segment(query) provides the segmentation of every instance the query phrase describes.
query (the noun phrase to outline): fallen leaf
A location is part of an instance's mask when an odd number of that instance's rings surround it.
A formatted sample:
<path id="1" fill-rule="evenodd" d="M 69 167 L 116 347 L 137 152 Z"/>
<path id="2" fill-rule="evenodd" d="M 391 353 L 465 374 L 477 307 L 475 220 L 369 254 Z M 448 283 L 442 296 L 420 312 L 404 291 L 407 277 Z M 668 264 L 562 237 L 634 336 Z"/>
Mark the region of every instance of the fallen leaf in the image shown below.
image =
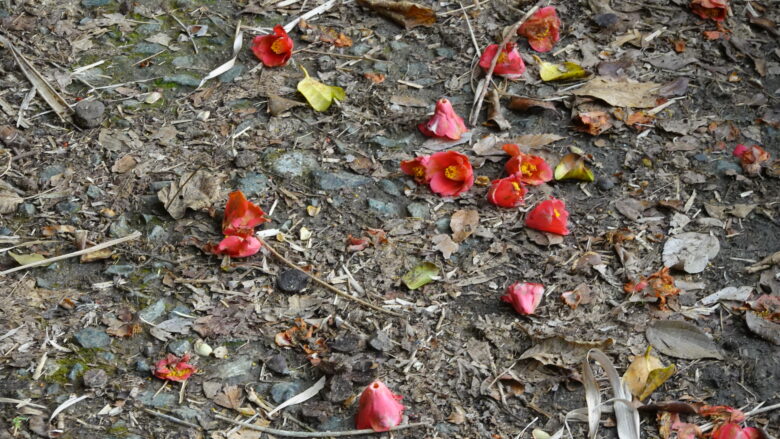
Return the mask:
<path id="1" fill-rule="evenodd" d="M 704 305 L 711 305 L 723 300 L 742 302 L 748 300 L 754 288 L 750 286 L 746 286 L 736 287 L 730 286 L 722 289 L 701 299 L 700 302 Z"/>
<path id="2" fill-rule="evenodd" d="M 346 97 L 345 91 L 341 87 L 335 86 L 329 86 L 311 78 L 305 68 L 301 66 L 305 76 L 297 85 L 297 90 L 302 94 L 313 109 L 322 112 L 327 110 L 331 105 L 334 99 L 340 101 L 344 100 Z"/>
<path id="3" fill-rule="evenodd" d="M 561 336 L 554 336 L 541 340 L 522 354 L 519 359 L 526 359 L 531 358 L 536 360 L 545 365 L 549 365 L 561 367 L 571 367 L 579 364 L 588 352 L 592 349 L 600 349 L 605 350 L 613 344 L 614 340 L 610 338 L 600 341 L 589 342 L 569 339 Z"/>
<path id="4" fill-rule="evenodd" d="M 432 241 L 435 245 L 434 249 L 440 251 L 445 259 L 449 259 L 452 254 L 458 251 L 459 245 L 452 240 L 448 234 L 438 234 L 433 237 Z"/>
<path id="5" fill-rule="evenodd" d="M 561 297 L 565 304 L 572 309 L 576 309 L 580 304 L 586 304 L 590 303 L 591 299 L 590 292 L 590 288 L 586 283 L 582 283 L 577 285 L 574 290 L 568 291 L 561 294 Z"/>
<path id="6" fill-rule="evenodd" d="M 487 120 L 486 124 L 495 126 L 501 131 L 505 131 L 511 129 L 511 124 L 504 116 L 501 110 L 499 94 L 495 89 L 491 89 L 488 95 L 487 102 Z"/>
<path id="7" fill-rule="evenodd" d="M 574 129 L 578 131 L 587 133 L 593 136 L 597 136 L 612 127 L 609 115 L 603 111 L 592 111 L 579 113 L 573 118 Z"/>
<path id="8" fill-rule="evenodd" d="M 44 226 L 41 231 L 42 235 L 46 237 L 51 237 L 60 234 L 70 233 L 72 234 L 76 232 L 76 228 L 71 225 L 54 225 L 50 226 Z"/>
<path id="9" fill-rule="evenodd" d="M 675 372 L 675 367 L 673 364 L 665 367 L 659 359 L 651 354 L 651 349 L 649 346 L 644 355 L 636 357 L 629 366 L 623 376 L 624 381 L 633 395 L 637 397 L 640 401 L 646 398 Z"/>
<path id="10" fill-rule="evenodd" d="M 9 214 L 15 212 L 19 204 L 20 204 L 25 200 L 13 192 L 7 191 L 0 191 L 0 214 Z"/>
<path id="11" fill-rule="evenodd" d="M 513 96 L 510 100 L 506 107 L 512 110 L 522 112 L 527 112 L 535 110 L 546 110 L 557 111 L 557 110 L 553 102 L 521 97 Z"/>
<path id="12" fill-rule="evenodd" d="M 240 408 L 242 396 L 242 392 L 241 388 L 235 385 L 224 386 L 222 391 L 216 394 L 213 399 L 213 402 L 218 405 L 230 409 L 237 410 Z"/>
<path id="13" fill-rule="evenodd" d="M 629 126 L 639 132 L 643 131 L 650 128 L 650 124 L 655 120 L 655 116 L 648 114 L 644 111 L 638 111 L 632 113 L 626 118 L 624 122 Z"/>
<path id="14" fill-rule="evenodd" d="M 667 98 L 680 96 L 684 96 L 687 92 L 689 82 L 689 78 L 681 76 L 675 80 L 665 84 L 659 88 L 658 92 L 658 96 Z"/>
<path id="15" fill-rule="evenodd" d="M 379 73 L 372 73 L 368 72 L 370 73 L 364 73 L 363 76 L 367 79 L 369 79 L 372 83 L 376 84 L 380 84 L 385 81 L 386 77 L 385 74 Z M 426 105 L 423 106 L 427 106 L 427 103 Z"/>
<path id="16" fill-rule="evenodd" d="M 359 4 L 375 11 L 381 15 L 408 29 L 420 26 L 433 26 L 436 21 L 436 14 L 432 9 L 412 2 L 406 1 L 374 0 L 358 0 Z"/>
<path id="17" fill-rule="evenodd" d="M 190 333 L 190 329 L 193 325 L 193 321 L 187 318 L 176 317 L 166 320 L 151 327 L 149 331 L 151 335 L 159 340 L 165 342 L 174 336 L 171 334 L 180 334 L 185 335 Z"/>
<path id="18" fill-rule="evenodd" d="M 338 47 L 351 47 L 353 42 L 349 37 L 335 29 L 324 26 L 311 24 L 304 20 L 300 20 L 298 24 L 299 29 L 303 31 L 302 40 L 309 42 L 318 42 L 320 41 Z"/>
<path id="19" fill-rule="evenodd" d="M 414 290 L 423 286 L 437 279 L 438 279 L 439 269 L 435 264 L 429 262 L 425 262 L 420 264 L 405 274 L 401 279 L 408 289 Z"/>
<path id="20" fill-rule="evenodd" d="M 183 218 L 187 208 L 194 210 L 202 209 L 210 207 L 216 200 L 219 196 L 221 184 L 221 178 L 201 170 L 181 175 L 179 182 L 174 182 L 169 186 L 162 189 L 157 193 L 158 198 L 163 204 L 168 213 L 175 219 L 179 219 Z"/>
<path id="21" fill-rule="evenodd" d="M 448 417 L 447 421 L 453 424 L 459 425 L 464 423 L 466 421 L 465 417 L 466 413 L 464 409 L 459 405 L 455 404 L 451 413 Z"/>
<path id="22" fill-rule="evenodd" d="M 693 274 L 702 272 L 707 266 L 709 262 L 712 258 L 716 257 L 720 249 L 720 244 L 717 237 L 706 234 L 694 232 L 686 232 L 674 236 L 668 239 L 664 245 L 663 254 L 663 259 L 664 265 L 671 268 L 680 269 Z"/>
<path id="23" fill-rule="evenodd" d="M 108 248 L 96 251 L 85 254 L 80 257 L 80 263 L 87 263 L 111 258 L 114 254 L 113 249 Z"/>
<path id="24" fill-rule="evenodd" d="M 119 174 L 123 174 L 131 170 L 136 167 L 138 161 L 133 155 L 127 154 L 116 160 L 111 169 L 112 172 Z"/>
<path id="25" fill-rule="evenodd" d="M 587 96 L 596 98 L 602 100 L 611 105 L 617 107 L 652 108 L 656 106 L 656 102 L 655 91 L 659 88 L 660 84 L 652 83 L 651 82 L 643 83 L 630 82 L 626 80 L 615 81 L 602 77 L 597 77 L 592 79 L 582 87 L 575 90 L 572 93 L 577 96 Z"/>
<path id="26" fill-rule="evenodd" d="M 576 63 L 566 61 L 562 64 L 556 64 L 543 61 L 538 57 L 534 55 L 534 58 L 539 66 L 539 71 L 541 79 L 546 82 L 551 81 L 563 81 L 579 79 L 586 77 L 589 73 Z"/>
<path id="27" fill-rule="evenodd" d="M 780 324 L 771 321 L 763 318 L 757 313 L 753 311 L 746 311 L 745 316 L 746 323 L 749 329 L 754 333 L 780 347 Z"/>
<path id="28" fill-rule="evenodd" d="M 569 153 L 563 157 L 555 169 L 554 176 L 556 181 L 572 179 L 589 182 L 593 182 L 595 180 L 593 172 L 585 166 L 585 157 L 579 154 L 573 153 Z"/>
<path id="29" fill-rule="evenodd" d="M 26 265 L 32 263 L 38 262 L 46 259 L 46 257 L 40 254 L 35 253 L 29 254 L 16 254 L 9 251 L 8 254 L 12 258 L 20 265 Z M 43 266 L 47 266 L 50 264 L 42 265 Z"/>
<path id="30" fill-rule="evenodd" d="M 273 116 L 278 116 L 295 107 L 305 105 L 301 102 L 285 98 L 284 98 L 270 93 L 267 94 L 268 100 L 268 112 Z"/>
<path id="31" fill-rule="evenodd" d="M 476 231 L 476 227 L 479 223 L 479 214 L 477 210 L 457 210 L 452 216 L 450 222 L 450 227 L 453 231 L 452 238 L 454 242 L 459 243 L 463 241 Z"/>
<path id="32" fill-rule="evenodd" d="M 695 359 L 708 358 L 723 359 L 723 355 L 713 341 L 695 325 L 683 321 L 667 320 L 654 320 L 649 326 L 646 332 L 647 341 L 657 350 L 665 355 L 677 358 L 688 359 Z"/>

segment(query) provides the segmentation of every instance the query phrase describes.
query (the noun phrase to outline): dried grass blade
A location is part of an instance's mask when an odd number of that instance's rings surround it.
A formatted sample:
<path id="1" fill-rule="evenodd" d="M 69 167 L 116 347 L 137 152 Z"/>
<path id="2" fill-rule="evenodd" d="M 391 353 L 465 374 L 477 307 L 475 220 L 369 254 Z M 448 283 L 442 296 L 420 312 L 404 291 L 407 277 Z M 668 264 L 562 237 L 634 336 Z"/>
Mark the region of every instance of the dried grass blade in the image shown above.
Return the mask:
<path id="1" fill-rule="evenodd" d="M 241 32 L 241 22 L 240 19 L 236 26 L 233 47 L 233 57 L 228 61 L 214 69 L 205 77 L 201 81 L 198 87 L 198 90 L 200 88 L 209 80 L 217 77 L 231 69 L 234 65 L 243 45 L 243 32 Z"/>
<path id="2" fill-rule="evenodd" d="M 85 399 L 92 397 L 90 394 L 86 394 L 79 397 L 73 397 L 69 399 L 64 402 L 53 411 L 50 417 L 49 422 L 51 422 L 55 417 L 68 408 L 80 402 Z"/>
<path id="3" fill-rule="evenodd" d="M 583 382 L 587 406 L 588 430 L 588 438 L 594 439 L 597 435 L 601 413 L 601 404 L 600 389 L 589 363 L 589 354 L 583 360 Z"/>
<path id="4" fill-rule="evenodd" d="M 269 418 L 282 409 L 286 407 L 304 402 L 316 395 L 319 391 L 323 389 L 325 385 L 326 377 L 324 376 L 314 384 L 314 385 L 300 393 L 292 397 L 284 402 L 268 413 Z"/>
<path id="5" fill-rule="evenodd" d="M 617 426 L 618 435 L 620 439 L 640 439 L 639 418 L 639 414 L 636 408 L 631 404 L 632 396 L 628 387 L 622 380 L 610 359 L 601 351 L 597 349 L 592 349 L 586 357 L 585 369 L 592 375 L 589 362 L 591 358 L 597 362 L 604 369 L 615 396 L 612 400 Z"/>

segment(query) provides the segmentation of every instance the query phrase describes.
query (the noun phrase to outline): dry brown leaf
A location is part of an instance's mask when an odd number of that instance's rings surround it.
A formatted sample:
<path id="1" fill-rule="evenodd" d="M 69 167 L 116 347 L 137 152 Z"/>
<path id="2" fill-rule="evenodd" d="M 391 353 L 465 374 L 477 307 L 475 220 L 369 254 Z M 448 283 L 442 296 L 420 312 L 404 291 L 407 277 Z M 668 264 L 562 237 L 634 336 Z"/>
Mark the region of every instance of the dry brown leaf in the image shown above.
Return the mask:
<path id="1" fill-rule="evenodd" d="M 553 102 L 521 97 L 513 96 L 507 106 L 507 108 L 515 111 L 524 112 L 539 110 L 546 110 L 557 111 L 557 110 Z"/>
<path id="2" fill-rule="evenodd" d="M 659 359 L 651 354 L 651 347 L 648 347 L 644 355 L 635 357 L 627 369 L 623 376 L 623 380 L 628 387 L 632 394 L 642 400 L 642 396 L 648 395 L 664 382 L 652 381 L 650 379 L 651 372 L 658 370 L 662 371 L 667 369 Z M 674 365 L 671 365 L 670 373 L 674 373 Z M 672 375 L 669 374 L 665 376 L 667 378 Z"/>
<path id="3" fill-rule="evenodd" d="M 571 367 L 581 362 L 589 350 L 594 349 L 600 349 L 605 350 L 614 343 L 613 339 L 609 338 L 605 340 L 590 342 L 574 340 L 570 340 L 561 336 L 554 336 L 541 340 L 522 354 L 519 359 L 534 359 L 543 364 L 561 367 Z"/>
<path id="4" fill-rule="evenodd" d="M 374 0 L 358 0 L 359 4 L 375 11 L 381 15 L 408 29 L 420 26 L 432 26 L 436 21 L 436 14 L 432 9 L 412 2 L 406 1 Z"/>
<path id="5" fill-rule="evenodd" d="M 54 236 L 58 234 L 67 233 L 76 233 L 76 228 L 71 225 L 53 225 L 51 226 L 44 226 L 41 231 L 42 235 L 46 237 L 50 237 Z"/>
<path id="6" fill-rule="evenodd" d="M 214 396 L 213 401 L 216 404 L 229 409 L 238 410 L 240 406 L 242 397 L 242 392 L 241 388 L 235 385 L 230 385 L 228 386 L 224 386 L 222 391 Z"/>
<path id="7" fill-rule="evenodd" d="M 335 29 L 325 26 L 311 24 L 304 20 L 300 20 L 298 24 L 299 29 L 303 32 L 301 39 L 308 42 L 318 42 L 320 41 L 338 47 L 352 47 L 353 41 L 349 37 Z"/>
<path id="8" fill-rule="evenodd" d="M 285 98 L 270 93 L 267 94 L 268 100 L 268 104 L 267 111 L 273 116 L 278 116 L 291 109 L 292 108 L 305 105 L 304 103 L 297 101 Z"/>
<path id="9" fill-rule="evenodd" d="M 500 131 L 505 131 L 511 128 L 511 124 L 503 115 L 500 104 L 500 98 L 498 92 L 492 88 L 487 97 L 487 120 L 486 125 L 497 127 Z"/>
<path id="10" fill-rule="evenodd" d="M 458 425 L 462 424 L 466 421 L 465 417 L 466 413 L 464 409 L 459 405 L 455 404 L 451 413 L 448 417 L 447 421 L 453 424 Z"/>
<path id="11" fill-rule="evenodd" d="M 120 174 L 123 174 L 135 168 L 138 163 L 138 161 L 133 155 L 127 154 L 116 160 L 111 169 L 112 172 Z"/>
<path id="12" fill-rule="evenodd" d="M 12 213 L 16 211 L 18 205 L 25 201 L 21 197 L 16 194 L 9 191 L 0 191 L 0 214 L 8 214 Z"/>
<path id="13" fill-rule="evenodd" d="M 603 111 L 591 111 L 577 114 L 573 121 L 574 129 L 578 131 L 587 133 L 593 136 L 597 136 L 612 127 L 609 115 Z"/>
<path id="14" fill-rule="evenodd" d="M 445 234 L 438 234 L 433 237 L 432 240 L 435 245 L 435 249 L 441 252 L 445 259 L 449 259 L 453 253 L 457 252 L 459 248 L 459 245 L 451 239 L 449 235 Z"/>
<path id="15" fill-rule="evenodd" d="M 604 101 L 613 106 L 620 107 L 647 108 L 652 108 L 656 106 L 656 92 L 660 85 L 652 82 L 642 83 L 633 83 L 626 80 L 617 81 L 608 79 L 603 77 L 596 77 L 588 82 L 582 87 L 573 91 L 573 95 L 594 97 Z"/>
<path id="16" fill-rule="evenodd" d="M 450 227 L 453 231 L 452 238 L 455 243 L 459 243 L 463 241 L 476 231 L 476 228 L 479 222 L 479 214 L 477 210 L 458 210 L 451 216 Z"/>
<path id="17" fill-rule="evenodd" d="M 220 193 L 221 181 L 221 177 L 202 171 L 197 171 L 183 174 L 179 182 L 174 182 L 169 186 L 162 189 L 157 193 L 159 199 L 163 204 L 165 208 L 174 219 L 179 219 L 183 218 L 187 208 L 194 210 L 210 207 L 216 200 Z"/>
<path id="18" fill-rule="evenodd" d="M 114 254 L 113 249 L 107 248 L 104 249 L 85 254 L 80 257 L 80 263 L 87 263 L 111 258 Z"/>
<path id="19" fill-rule="evenodd" d="M 510 139 L 510 143 L 514 143 L 522 147 L 531 148 L 529 149 L 539 148 L 551 144 L 560 140 L 565 139 L 565 137 L 550 133 L 543 133 L 541 134 L 529 134 L 523 135 Z"/>

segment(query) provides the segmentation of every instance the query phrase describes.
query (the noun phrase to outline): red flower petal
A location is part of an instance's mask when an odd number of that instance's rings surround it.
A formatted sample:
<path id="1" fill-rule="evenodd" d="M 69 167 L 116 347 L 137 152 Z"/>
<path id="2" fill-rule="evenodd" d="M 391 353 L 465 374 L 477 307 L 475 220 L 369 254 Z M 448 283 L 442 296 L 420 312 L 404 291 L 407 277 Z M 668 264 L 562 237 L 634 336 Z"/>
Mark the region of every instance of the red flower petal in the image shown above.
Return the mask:
<path id="1" fill-rule="evenodd" d="M 468 157 L 460 153 L 453 151 L 446 151 L 433 154 L 429 158 L 427 170 L 427 176 L 432 191 L 442 196 L 456 196 L 465 192 L 470 189 L 474 182 L 473 170 Z"/>
<path id="2" fill-rule="evenodd" d="M 531 283 L 515 282 L 507 288 L 506 295 L 501 297 L 501 301 L 511 304 L 517 313 L 524 315 L 532 315 L 540 303 L 544 293 L 544 286 L 537 283 Z"/>
<path id="3" fill-rule="evenodd" d="M 692 0 L 690 7 L 693 13 L 704 19 L 710 19 L 716 21 L 723 21 L 727 16 L 728 8 L 728 4 L 726 0 Z"/>
<path id="4" fill-rule="evenodd" d="M 187 353 L 180 358 L 172 354 L 168 354 L 167 356 L 156 363 L 153 372 L 154 376 L 161 379 L 173 381 L 184 381 L 198 370 L 192 365 L 187 362 L 190 360 L 190 354 Z"/>
<path id="5" fill-rule="evenodd" d="M 359 406 L 356 418 L 356 429 L 371 429 L 378 432 L 385 431 L 400 424 L 403 418 L 402 414 L 405 408 L 400 402 L 402 396 L 393 394 L 382 381 L 376 380 L 370 384 L 363 392 L 359 400 Z"/>
<path id="6" fill-rule="evenodd" d="M 504 48 L 499 56 L 493 73 L 508 79 L 517 79 L 521 77 L 526 68 L 524 62 L 517 49 L 515 43 L 509 42 Z M 485 71 L 489 70 L 491 64 L 493 59 L 496 55 L 499 45 L 495 44 L 491 44 L 484 51 L 480 59 L 479 64 Z"/>
<path id="7" fill-rule="evenodd" d="M 527 227 L 541 231 L 563 235 L 568 235 L 570 232 L 567 227 L 567 221 L 569 214 L 565 207 L 563 201 L 553 198 L 540 202 L 532 211 L 527 214 L 525 222 Z"/>
<path id="8" fill-rule="evenodd" d="M 711 436 L 711 439 L 758 439 L 762 437 L 761 433 L 758 429 L 751 427 L 741 428 L 738 424 L 732 423 L 726 423 L 715 428 Z"/>
<path id="9" fill-rule="evenodd" d="M 516 207 L 524 203 L 524 197 L 527 191 L 517 174 L 509 177 L 493 181 L 487 195 L 488 199 L 491 203 L 501 207 L 511 208 Z"/>
<path id="10" fill-rule="evenodd" d="M 427 156 L 421 156 L 410 160 L 402 161 L 400 165 L 401 169 L 404 173 L 413 177 L 417 183 L 427 183 L 429 179 L 427 172 L 429 157 Z"/>
<path id="11" fill-rule="evenodd" d="M 260 36 L 256 36 L 253 40 L 251 46 L 251 50 L 258 59 L 262 61 L 265 66 L 270 67 L 284 66 L 292 56 L 293 42 L 281 25 L 274 26 L 274 34 Z"/>
<path id="12" fill-rule="evenodd" d="M 252 234 L 254 227 L 267 221 L 261 208 L 247 200 L 241 191 L 230 192 L 228 201 L 226 205 L 222 227 L 224 235 L 231 235 L 248 236 Z"/>
<path id="13" fill-rule="evenodd" d="M 451 104 L 448 100 L 443 98 L 437 102 L 434 114 L 428 122 L 419 124 L 418 128 L 425 136 L 432 137 L 444 138 L 452 140 L 459 140 L 463 133 L 468 131 L 462 118 L 456 114 Z"/>
<path id="14" fill-rule="evenodd" d="M 213 251 L 218 255 L 227 255 L 234 258 L 247 257 L 256 254 L 262 246 L 262 244 L 255 236 L 248 236 L 244 237 L 235 235 L 231 235 L 224 238 Z"/>
<path id="15" fill-rule="evenodd" d="M 560 31 L 561 23 L 554 6 L 549 6 L 540 9 L 529 18 L 518 30 L 518 34 L 527 37 L 530 47 L 539 52 L 547 52 L 551 50 L 556 42 L 560 40 Z"/>
<path id="16" fill-rule="evenodd" d="M 530 155 L 517 151 L 517 154 L 512 157 L 505 165 L 505 171 L 510 175 L 518 174 L 522 182 L 529 185 L 539 185 L 553 179 L 553 171 L 542 157 Z"/>

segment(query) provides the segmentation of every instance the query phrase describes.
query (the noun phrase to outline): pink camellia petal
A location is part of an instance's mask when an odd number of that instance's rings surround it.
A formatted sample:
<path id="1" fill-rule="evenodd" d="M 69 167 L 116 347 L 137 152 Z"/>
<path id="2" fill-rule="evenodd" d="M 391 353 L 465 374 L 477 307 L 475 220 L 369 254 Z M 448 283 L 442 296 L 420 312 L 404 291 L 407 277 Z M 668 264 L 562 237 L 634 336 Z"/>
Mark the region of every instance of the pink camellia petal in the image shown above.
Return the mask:
<path id="1" fill-rule="evenodd" d="M 236 235 L 231 235 L 224 238 L 213 251 L 216 255 L 227 255 L 234 258 L 248 257 L 257 253 L 262 246 L 262 244 L 256 237 L 252 236 L 243 237 Z"/>
<path id="2" fill-rule="evenodd" d="M 762 436 L 761 432 L 757 429 L 752 427 L 741 428 L 737 423 L 727 423 L 719 426 L 714 429 L 711 436 L 711 439 L 760 439 Z"/>
<path id="3" fill-rule="evenodd" d="M 441 196 L 457 196 L 467 191 L 471 188 L 474 182 L 473 169 L 467 156 L 455 151 L 443 151 L 431 155 L 428 162 L 427 173 L 431 190 Z"/>
<path id="4" fill-rule="evenodd" d="M 530 283 L 516 282 L 509 286 L 505 295 L 500 298 L 502 302 L 510 303 L 518 314 L 527 315 L 533 314 L 540 303 L 544 293 L 544 286 L 536 283 Z"/>
<path id="5" fill-rule="evenodd" d="M 517 174 L 524 184 L 533 185 L 540 185 L 553 179 L 553 171 L 547 163 L 542 157 L 521 153 L 512 157 L 505 165 L 505 170 L 508 174 L 513 175 Z"/>
<path id="6" fill-rule="evenodd" d="M 400 402 L 402 396 L 393 394 L 391 390 L 381 381 L 377 380 L 368 385 L 361 395 L 359 402 L 358 412 L 356 418 L 356 428 L 361 429 L 371 429 L 378 432 L 386 431 L 398 425 L 402 422 L 404 407 Z"/>
<path id="7" fill-rule="evenodd" d="M 262 209 L 253 203 L 248 201 L 241 191 L 235 191 L 229 194 L 229 198 L 226 206 L 223 221 L 223 233 L 226 235 L 232 235 L 247 236 L 252 234 L 256 226 L 268 221 Z"/>
<path id="8" fill-rule="evenodd" d="M 419 130 L 426 136 L 431 137 L 444 138 L 452 140 L 457 140 L 461 138 L 462 134 L 468 131 L 462 118 L 456 114 L 449 100 L 444 98 L 437 101 L 434 114 L 429 121 L 418 125 Z"/>
<path id="9" fill-rule="evenodd" d="M 747 146 L 742 144 L 738 144 L 734 149 L 732 153 L 734 157 L 740 157 L 748 150 Z"/>
<path id="10" fill-rule="evenodd" d="M 526 69 L 524 62 L 514 43 L 511 42 L 506 44 L 498 57 L 493 73 L 497 75 L 511 80 L 520 78 Z M 491 44 L 485 50 L 480 58 L 479 65 L 486 71 L 488 71 L 497 52 L 499 45 L 495 44 Z"/>

